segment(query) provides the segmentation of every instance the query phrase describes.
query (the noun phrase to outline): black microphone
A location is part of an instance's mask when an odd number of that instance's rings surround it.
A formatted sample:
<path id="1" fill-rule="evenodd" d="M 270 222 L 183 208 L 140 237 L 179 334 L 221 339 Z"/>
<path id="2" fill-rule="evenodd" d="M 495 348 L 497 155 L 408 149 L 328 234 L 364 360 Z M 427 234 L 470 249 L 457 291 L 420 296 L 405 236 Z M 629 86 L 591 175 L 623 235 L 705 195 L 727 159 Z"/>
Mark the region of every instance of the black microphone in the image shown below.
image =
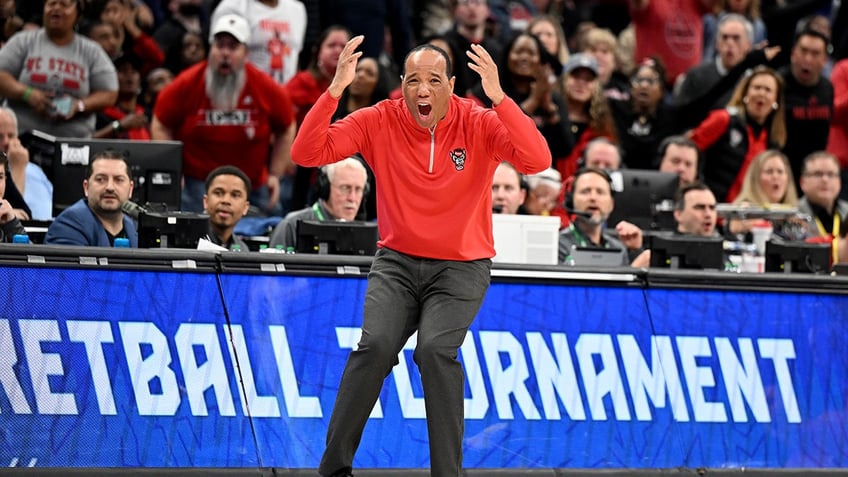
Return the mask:
<path id="1" fill-rule="evenodd" d="M 585 219 L 590 219 L 592 218 L 594 214 L 592 212 L 573 209 L 569 208 L 565 208 L 566 211 L 570 214 L 572 214 Z"/>
<path id="2" fill-rule="evenodd" d="M 493 205 L 492 208 L 493 213 L 497 214 L 501 214 L 503 211 L 503 206 L 499 205 Z"/>
<path id="3" fill-rule="evenodd" d="M 148 209 L 145 207 L 132 201 L 133 200 L 128 200 L 123 203 L 121 207 L 122 211 L 134 219 L 137 220 L 142 213 L 148 213 Z"/>

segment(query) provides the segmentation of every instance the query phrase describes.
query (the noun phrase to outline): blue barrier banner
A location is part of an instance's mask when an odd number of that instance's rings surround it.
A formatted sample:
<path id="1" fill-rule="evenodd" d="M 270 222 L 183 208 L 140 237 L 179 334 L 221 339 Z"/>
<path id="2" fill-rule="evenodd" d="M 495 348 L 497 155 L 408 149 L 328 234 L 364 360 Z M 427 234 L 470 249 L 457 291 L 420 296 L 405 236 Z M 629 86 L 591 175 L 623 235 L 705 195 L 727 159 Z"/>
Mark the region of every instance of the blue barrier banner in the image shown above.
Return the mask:
<path id="1" fill-rule="evenodd" d="M 846 296 L 805 293 L 668 289 L 594 283 L 578 284 L 544 283 L 494 283 L 459 353 L 466 372 L 465 466 L 471 468 L 848 467 L 848 300 Z M 357 345 L 366 282 L 364 278 L 0 267 L 7 284 L 0 292 L 0 465 L 128 467 L 317 467 L 338 383 L 348 352 Z M 429 461 L 423 393 L 412 355 L 416 339 L 413 335 L 388 378 L 365 431 L 354 467 L 427 468 Z"/>

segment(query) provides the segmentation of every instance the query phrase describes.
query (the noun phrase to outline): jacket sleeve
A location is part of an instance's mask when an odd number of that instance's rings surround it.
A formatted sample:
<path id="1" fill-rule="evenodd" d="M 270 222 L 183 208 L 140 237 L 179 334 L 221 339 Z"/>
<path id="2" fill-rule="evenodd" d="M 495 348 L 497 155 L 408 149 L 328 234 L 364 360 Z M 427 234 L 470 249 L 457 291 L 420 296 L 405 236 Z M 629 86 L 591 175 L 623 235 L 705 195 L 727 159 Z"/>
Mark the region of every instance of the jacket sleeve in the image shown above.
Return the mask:
<path id="1" fill-rule="evenodd" d="M 12 242 L 15 235 L 26 235 L 26 231 L 24 227 L 18 218 L 13 218 L 13 219 L 3 224 L 2 223 L 2 228 L 5 242 Z"/>
<path id="2" fill-rule="evenodd" d="M 706 151 L 713 144 L 726 132 L 730 122 L 730 113 L 725 109 L 712 111 L 707 118 L 697 127 L 691 133 L 691 138 L 702 152 Z"/>
<path id="3" fill-rule="evenodd" d="M 338 100 L 333 98 L 325 91 L 307 114 L 293 143 L 291 152 L 293 161 L 299 165 L 313 167 L 336 162 L 363 149 L 363 143 L 367 137 L 367 132 L 363 129 L 368 124 L 379 124 L 379 112 L 373 107 L 362 108 L 341 120 L 330 124 L 331 119 L 338 105 Z"/>
<path id="4" fill-rule="evenodd" d="M 490 142 L 494 154 L 502 160 L 510 162 L 519 171 L 526 174 L 532 174 L 537 173 L 551 166 L 551 153 L 545 139 L 539 131 L 531 118 L 525 114 L 511 98 L 505 96 L 502 102 L 493 108 L 496 113 L 495 124 L 485 128 L 486 131 L 491 131 Z"/>
<path id="5" fill-rule="evenodd" d="M 90 237 L 87 236 L 83 230 L 83 224 L 74 218 L 69 217 L 69 214 L 60 214 L 49 227 L 44 240 L 44 244 L 71 245 L 87 246 L 91 245 Z"/>

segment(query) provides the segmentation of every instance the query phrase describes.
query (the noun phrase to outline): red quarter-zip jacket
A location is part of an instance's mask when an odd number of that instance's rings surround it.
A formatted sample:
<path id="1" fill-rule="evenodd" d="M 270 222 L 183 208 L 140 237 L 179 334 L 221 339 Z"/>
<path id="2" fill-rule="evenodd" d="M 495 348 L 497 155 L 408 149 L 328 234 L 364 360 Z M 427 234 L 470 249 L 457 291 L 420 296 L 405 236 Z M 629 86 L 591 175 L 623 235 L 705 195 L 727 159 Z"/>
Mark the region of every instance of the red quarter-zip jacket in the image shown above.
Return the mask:
<path id="1" fill-rule="evenodd" d="M 550 166 L 550 153 L 546 142 L 531 119 L 508 97 L 491 109 L 481 107 L 471 100 L 452 95 L 446 116 L 431 131 L 418 125 L 402 99 L 383 101 L 373 106 L 357 110 L 338 122 L 329 124 L 338 102 L 325 91 L 308 113 L 295 139 L 292 149 L 292 160 L 303 166 L 318 166 L 331 163 L 360 152 L 374 172 L 377 185 L 377 213 L 380 238 L 378 245 L 410 255 L 425 258 L 464 261 L 493 257 L 495 253 L 492 234 L 492 204 L 491 191 L 494 171 L 500 161 L 508 161 L 524 174 L 537 173 Z"/>

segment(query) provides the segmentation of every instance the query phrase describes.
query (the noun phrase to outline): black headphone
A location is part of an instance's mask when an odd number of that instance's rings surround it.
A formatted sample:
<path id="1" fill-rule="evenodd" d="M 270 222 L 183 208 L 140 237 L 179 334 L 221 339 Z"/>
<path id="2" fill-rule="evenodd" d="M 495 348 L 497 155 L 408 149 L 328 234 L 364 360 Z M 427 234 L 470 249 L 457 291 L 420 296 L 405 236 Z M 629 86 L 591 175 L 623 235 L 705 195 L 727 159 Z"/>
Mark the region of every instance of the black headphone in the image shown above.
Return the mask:
<path id="1" fill-rule="evenodd" d="M 316 181 L 316 191 L 319 198 L 325 201 L 329 199 L 330 194 L 331 184 L 326 170 L 328 166 L 323 166 L 319 168 L 319 174 Z"/>
<path id="2" fill-rule="evenodd" d="M 331 191 L 331 182 L 327 170 L 329 166 L 323 166 L 319 168 L 319 173 L 315 185 L 318 198 L 319 198 L 325 201 L 329 200 Z M 366 181 L 363 192 L 363 196 L 367 196 L 370 191 L 370 182 Z"/>
<path id="3" fill-rule="evenodd" d="M 574 211 L 573 192 L 574 185 L 579 177 L 585 174 L 592 173 L 597 174 L 604 178 L 609 183 L 611 196 L 614 200 L 615 195 L 615 191 L 612 186 L 612 178 L 606 170 L 590 167 L 583 167 L 576 172 L 569 180 L 565 181 L 566 193 L 564 204 L 564 208 L 569 212 Z"/>

